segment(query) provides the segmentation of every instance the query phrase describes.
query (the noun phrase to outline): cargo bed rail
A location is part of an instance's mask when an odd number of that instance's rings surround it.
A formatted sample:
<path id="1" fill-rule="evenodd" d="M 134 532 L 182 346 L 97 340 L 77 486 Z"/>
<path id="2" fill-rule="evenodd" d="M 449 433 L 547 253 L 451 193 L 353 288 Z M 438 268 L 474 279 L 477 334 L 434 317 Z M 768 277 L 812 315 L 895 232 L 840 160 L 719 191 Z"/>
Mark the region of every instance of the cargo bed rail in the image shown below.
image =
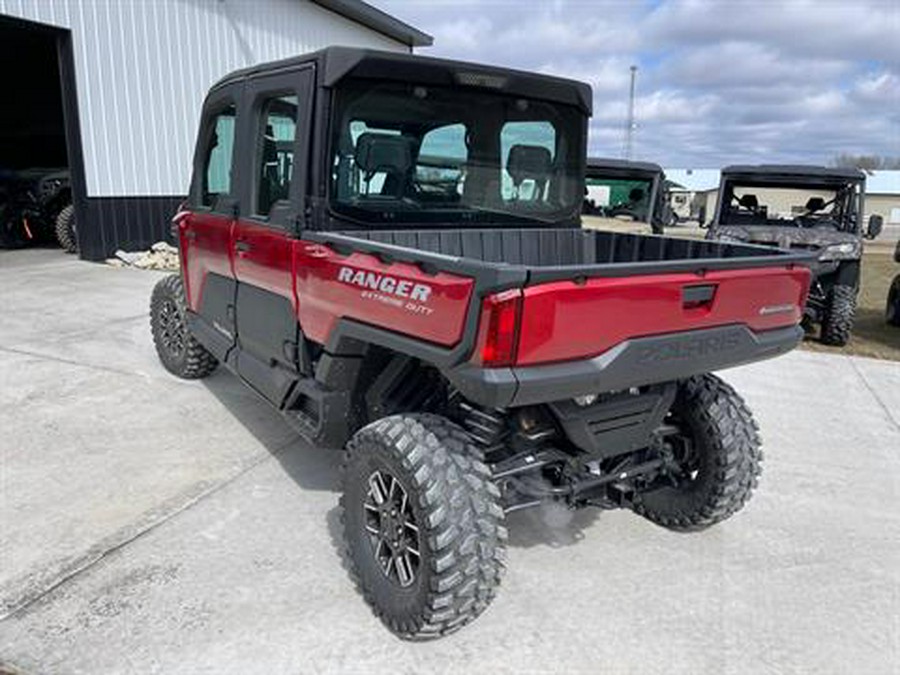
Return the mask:
<path id="1" fill-rule="evenodd" d="M 492 280 L 491 286 L 500 289 L 517 285 L 531 285 L 562 280 L 577 280 L 590 277 L 615 277 L 682 272 L 702 274 L 707 271 L 800 265 L 811 266 L 816 260 L 816 253 L 806 251 L 790 251 L 758 245 L 579 229 L 496 229 L 414 230 L 381 230 L 330 232 L 304 231 L 303 237 L 329 246 L 339 253 L 363 252 L 371 254 L 387 262 L 400 261 L 418 265 L 425 271 L 438 270 Z"/>

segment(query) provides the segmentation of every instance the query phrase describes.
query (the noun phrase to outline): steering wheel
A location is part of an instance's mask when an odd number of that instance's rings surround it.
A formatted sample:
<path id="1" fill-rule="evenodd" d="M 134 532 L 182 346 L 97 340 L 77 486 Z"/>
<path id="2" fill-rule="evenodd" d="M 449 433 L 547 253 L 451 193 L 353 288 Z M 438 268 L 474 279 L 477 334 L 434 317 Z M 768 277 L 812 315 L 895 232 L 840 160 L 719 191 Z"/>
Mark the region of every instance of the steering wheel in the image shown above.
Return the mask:
<path id="1" fill-rule="evenodd" d="M 608 217 L 619 218 L 625 217 L 631 220 L 639 220 L 639 214 L 633 209 L 625 205 L 620 204 L 609 210 Z"/>

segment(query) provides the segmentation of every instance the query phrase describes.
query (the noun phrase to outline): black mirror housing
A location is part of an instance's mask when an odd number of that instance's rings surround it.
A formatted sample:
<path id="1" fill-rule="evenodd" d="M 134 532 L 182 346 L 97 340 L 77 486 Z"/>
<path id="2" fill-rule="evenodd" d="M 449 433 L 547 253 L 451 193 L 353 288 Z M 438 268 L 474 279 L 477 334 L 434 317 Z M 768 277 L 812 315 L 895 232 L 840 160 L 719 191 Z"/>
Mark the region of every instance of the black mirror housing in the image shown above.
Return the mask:
<path id="1" fill-rule="evenodd" d="M 878 214 L 872 214 L 869 218 L 866 235 L 867 239 L 874 239 L 882 232 L 883 226 L 883 217 Z"/>

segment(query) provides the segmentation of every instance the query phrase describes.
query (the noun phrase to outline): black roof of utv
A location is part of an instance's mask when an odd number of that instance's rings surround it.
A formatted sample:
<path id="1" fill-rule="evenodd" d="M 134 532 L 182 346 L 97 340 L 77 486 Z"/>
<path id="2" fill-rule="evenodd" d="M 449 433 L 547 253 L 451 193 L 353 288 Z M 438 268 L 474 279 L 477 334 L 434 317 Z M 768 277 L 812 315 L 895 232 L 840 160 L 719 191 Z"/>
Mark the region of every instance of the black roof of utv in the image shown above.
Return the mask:
<path id="1" fill-rule="evenodd" d="M 746 178 L 751 180 L 781 182 L 796 184 L 802 183 L 819 184 L 832 182 L 865 181 L 865 175 L 862 171 L 852 168 L 835 168 L 811 165 L 785 165 L 765 164 L 763 165 L 733 165 L 725 167 L 721 172 L 722 178 Z"/>
<path id="2" fill-rule="evenodd" d="M 588 157 L 586 166 L 588 177 L 593 169 L 606 175 L 627 177 L 637 175 L 644 175 L 649 176 L 659 175 L 664 173 L 662 167 L 656 163 L 608 158 Z"/>
<path id="3" fill-rule="evenodd" d="M 345 47 L 329 47 L 322 50 L 278 61 L 260 64 L 232 72 L 213 85 L 212 90 L 238 80 L 284 70 L 312 63 L 316 63 L 319 86 L 332 87 L 347 76 L 441 86 L 469 87 L 576 106 L 589 116 L 592 111 L 592 92 L 590 86 L 582 82 L 551 76 L 466 62 L 425 57 L 414 54 Z"/>

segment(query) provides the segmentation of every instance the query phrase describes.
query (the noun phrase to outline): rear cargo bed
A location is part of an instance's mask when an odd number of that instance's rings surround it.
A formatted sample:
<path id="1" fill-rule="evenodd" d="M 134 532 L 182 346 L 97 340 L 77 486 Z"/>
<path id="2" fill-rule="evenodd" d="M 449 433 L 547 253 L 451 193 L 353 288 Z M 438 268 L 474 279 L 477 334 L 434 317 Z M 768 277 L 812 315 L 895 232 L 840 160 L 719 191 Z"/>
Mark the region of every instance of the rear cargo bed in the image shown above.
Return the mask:
<path id="1" fill-rule="evenodd" d="M 794 348 L 803 335 L 799 323 L 813 255 L 759 246 L 576 229 L 530 229 L 304 232 L 301 239 L 327 245 L 333 253 L 305 244 L 299 247 L 304 277 L 317 278 L 305 293 L 307 312 L 320 300 L 322 313 L 333 316 L 335 323 L 318 338 L 330 353 L 341 353 L 344 341 L 378 344 L 438 366 L 463 395 L 489 407 L 516 406 L 662 382 L 772 357 Z M 367 302 L 357 302 L 359 283 L 345 283 L 322 295 L 320 282 L 337 278 L 341 269 L 376 281 L 386 270 L 412 282 L 429 284 L 433 290 L 431 304 L 443 303 L 438 312 L 411 316 L 402 308 L 389 307 L 392 316 L 376 316 Z M 492 325 L 482 320 L 483 298 L 512 289 L 521 289 L 515 354 L 509 366 L 485 366 L 478 342 L 479 327 Z M 421 324 L 453 328 L 452 340 L 423 340 Z M 446 284 L 467 281 L 466 299 L 449 300 Z M 339 301 L 341 293 L 353 295 L 354 301 Z"/>
<path id="2" fill-rule="evenodd" d="M 394 252 L 397 259 L 414 262 L 418 259 L 428 260 L 433 253 L 439 266 L 439 259 L 449 257 L 498 266 L 528 268 L 528 284 L 582 276 L 623 276 L 669 272 L 732 269 L 788 265 L 794 263 L 812 263 L 811 254 L 752 245 L 570 228 L 564 229 L 497 229 L 350 231 L 329 234 L 317 233 L 315 239 L 360 250 Z"/>

